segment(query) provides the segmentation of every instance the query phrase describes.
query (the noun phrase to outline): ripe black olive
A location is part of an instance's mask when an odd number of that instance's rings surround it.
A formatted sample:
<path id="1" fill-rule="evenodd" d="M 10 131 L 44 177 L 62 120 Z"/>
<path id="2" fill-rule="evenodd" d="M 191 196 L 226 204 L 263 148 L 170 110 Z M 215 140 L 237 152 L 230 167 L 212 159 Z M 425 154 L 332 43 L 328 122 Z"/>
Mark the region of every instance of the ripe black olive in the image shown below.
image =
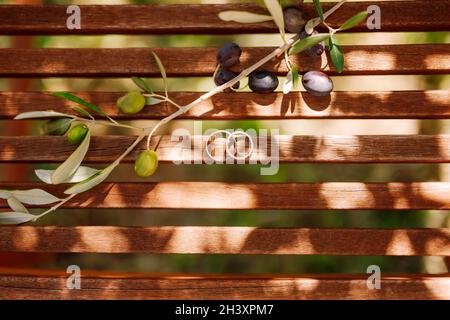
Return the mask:
<path id="1" fill-rule="evenodd" d="M 306 49 L 304 52 L 308 53 L 306 54 L 313 57 L 317 56 L 321 56 L 325 51 L 325 44 L 326 43 L 323 42 L 319 43 L 310 48 Z M 310 36 L 309 34 L 308 34 L 304 31 L 303 30 L 300 34 L 300 39 L 304 39 Z M 318 33 L 318 32 L 314 30 L 312 34 L 313 35 L 319 34 Z"/>
<path id="2" fill-rule="evenodd" d="M 255 71 L 249 75 L 249 86 L 252 91 L 260 93 L 269 93 L 274 91 L 278 86 L 279 82 L 277 77 L 274 73 L 266 71 Z"/>
<path id="3" fill-rule="evenodd" d="M 283 12 L 284 17 L 285 29 L 288 32 L 295 33 L 299 33 L 304 27 L 306 23 L 306 21 L 303 15 L 302 11 L 296 8 L 290 7 L 291 8 L 286 8 Z"/>
<path id="4" fill-rule="evenodd" d="M 237 76 L 234 72 L 228 70 L 221 67 L 215 75 L 214 81 L 217 86 L 223 85 Z M 238 89 L 239 87 L 239 82 L 237 82 L 233 87 L 234 89 Z M 228 88 L 223 91 L 225 92 L 229 92 L 233 91 L 229 88 Z"/>
<path id="5" fill-rule="evenodd" d="M 237 44 L 233 43 L 227 43 L 217 51 L 217 64 L 218 64 L 225 68 L 230 67 L 238 63 L 242 52 L 241 48 Z"/>
<path id="6" fill-rule="evenodd" d="M 302 79 L 302 83 L 305 89 L 311 94 L 315 96 L 325 96 L 329 94 L 333 89 L 333 83 L 330 77 L 324 73 L 319 71 L 309 71 L 303 75 Z"/>

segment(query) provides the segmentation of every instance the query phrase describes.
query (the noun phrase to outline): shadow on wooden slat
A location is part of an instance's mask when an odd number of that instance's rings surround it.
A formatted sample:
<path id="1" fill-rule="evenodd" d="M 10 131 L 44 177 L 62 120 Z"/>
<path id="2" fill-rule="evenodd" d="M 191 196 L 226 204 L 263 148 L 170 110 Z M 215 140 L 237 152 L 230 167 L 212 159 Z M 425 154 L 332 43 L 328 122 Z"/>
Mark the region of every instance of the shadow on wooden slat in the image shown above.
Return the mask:
<path id="1" fill-rule="evenodd" d="M 129 274 L 125 273 L 109 274 L 85 271 L 82 275 L 80 290 L 67 290 L 67 273 L 42 270 L 13 270 L 1 269 L 0 274 L 0 283 L 4 289 L 0 293 L 0 298 L 31 299 L 45 299 L 50 296 L 54 299 L 216 299 L 259 299 L 263 298 L 270 299 L 448 299 L 448 275 L 386 275 L 381 278 L 381 290 L 368 289 L 366 281 L 367 275 L 356 274 L 352 275 L 326 275 L 301 274 L 288 276 L 278 275 L 215 275 L 193 274 Z"/>

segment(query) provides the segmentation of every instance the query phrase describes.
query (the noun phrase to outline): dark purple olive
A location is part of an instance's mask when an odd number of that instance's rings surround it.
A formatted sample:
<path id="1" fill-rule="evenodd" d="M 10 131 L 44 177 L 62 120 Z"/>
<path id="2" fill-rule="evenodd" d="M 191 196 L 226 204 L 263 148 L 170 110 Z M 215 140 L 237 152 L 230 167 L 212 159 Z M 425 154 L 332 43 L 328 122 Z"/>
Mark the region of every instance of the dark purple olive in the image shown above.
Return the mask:
<path id="1" fill-rule="evenodd" d="M 313 57 L 317 56 L 321 56 L 325 51 L 325 43 L 323 42 L 317 44 L 312 47 L 305 50 L 306 54 Z M 303 30 L 300 34 L 300 39 L 304 39 L 310 36 L 304 31 Z M 318 33 L 318 32 L 314 30 L 312 34 L 313 35 L 319 34 Z"/>
<path id="2" fill-rule="evenodd" d="M 299 33 L 304 27 L 306 23 L 306 21 L 303 15 L 302 11 L 296 8 L 290 7 L 291 8 L 284 9 L 283 13 L 284 17 L 285 29 L 288 32 L 295 33 Z"/>
<path id="3" fill-rule="evenodd" d="M 327 96 L 333 89 L 333 83 L 330 77 L 324 73 L 319 71 L 309 71 L 303 75 L 302 79 L 302 83 L 304 87 L 308 92 L 314 96 Z"/>
<path id="4" fill-rule="evenodd" d="M 217 51 L 217 64 L 218 64 L 225 68 L 230 67 L 238 63 L 242 52 L 241 48 L 237 44 L 233 43 L 227 43 Z"/>
<path id="5" fill-rule="evenodd" d="M 251 90 L 255 92 L 262 93 L 270 93 L 274 91 L 278 86 L 279 82 L 277 77 L 274 73 L 266 71 L 255 71 L 249 75 L 249 81 L 248 83 Z"/>
<path id="6" fill-rule="evenodd" d="M 214 80 L 215 84 L 218 86 L 222 85 L 235 78 L 237 75 L 233 72 L 226 69 L 220 68 L 216 74 Z M 239 87 L 239 82 L 237 82 L 233 87 L 234 89 L 238 89 Z M 225 92 L 229 92 L 233 91 L 229 88 L 228 88 L 223 91 Z"/>

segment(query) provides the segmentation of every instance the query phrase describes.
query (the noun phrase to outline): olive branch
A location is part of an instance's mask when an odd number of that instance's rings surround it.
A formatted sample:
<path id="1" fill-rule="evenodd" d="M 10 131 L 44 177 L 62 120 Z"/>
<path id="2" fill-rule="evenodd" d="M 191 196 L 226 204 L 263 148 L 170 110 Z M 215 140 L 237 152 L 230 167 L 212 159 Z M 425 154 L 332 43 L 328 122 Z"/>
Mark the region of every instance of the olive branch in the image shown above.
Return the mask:
<path id="1" fill-rule="evenodd" d="M 0 224 L 20 224 L 36 220 L 57 209 L 79 194 L 91 189 L 104 181 L 121 162 L 147 136 L 146 150 L 142 151 L 135 162 L 135 173 L 142 177 L 150 176 L 156 171 L 158 164 L 157 153 L 150 146 L 151 139 L 158 129 L 202 102 L 223 91 L 234 87 L 243 79 L 247 77 L 274 58 L 283 57 L 289 69 L 283 88 L 283 93 L 287 93 L 296 87 L 299 76 L 296 66 L 289 60 L 289 56 L 305 51 L 327 40 L 332 62 L 338 72 L 342 72 L 344 65 L 343 53 L 335 37 L 336 32 L 346 30 L 355 26 L 367 18 L 367 12 L 361 12 L 349 19 L 337 29 L 333 29 L 326 23 L 326 19 L 340 7 L 346 0 L 341 1 L 324 13 L 319 0 L 313 0 L 318 17 L 311 19 L 301 26 L 307 36 L 299 34 L 287 39 L 285 32 L 285 19 L 282 7 L 290 7 L 298 2 L 294 0 L 258 0 L 257 2 L 268 10 L 271 16 L 239 11 L 226 11 L 219 13 L 219 18 L 226 21 L 234 21 L 244 23 L 252 23 L 273 20 L 278 27 L 283 43 L 269 54 L 228 81 L 215 87 L 189 104 L 179 105 L 169 97 L 167 75 L 163 64 L 157 54 L 152 55 L 164 81 L 164 95 L 153 92 L 149 84 L 139 77 L 133 77 L 132 81 L 143 91 L 132 91 L 117 100 L 117 106 L 124 113 L 138 113 L 147 105 L 155 105 L 166 101 L 178 109 L 151 127 L 141 127 L 120 123 L 111 117 L 101 108 L 67 92 L 53 92 L 54 96 L 65 99 L 77 104 L 72 109 L 77 115 L 51 111 L 36 111 L 22 113 L 13 118 L 17 120 L 28 119 L 50 118 L 43 126 L 43 132 L 52 135 L 66 135 L 69 143 L 78 145 L 74 152 L 54 170 L 36 169 L 35 173 L 40 180 L 48 184 L 73 184 L 63 192 L 68 196 L 59 198 L 41 189 L 19 190 L 0 190 L 0 198 L 6 200 L 13 212 L 0 212 Z M 91 128 L 97 125 L 119 127 L 139 132 L 135 141 L 112 163 L 100 170 L 81 165 L 89 149 L 91 137 Z M 54 205 L 38 215 L 30 213 L 24 204 L 35 205 Z M 330 33 L 313 34 L 316 27 L 322 23 Z M 96 120 L 92 113 L 102 116 L 107 120 Z"/>

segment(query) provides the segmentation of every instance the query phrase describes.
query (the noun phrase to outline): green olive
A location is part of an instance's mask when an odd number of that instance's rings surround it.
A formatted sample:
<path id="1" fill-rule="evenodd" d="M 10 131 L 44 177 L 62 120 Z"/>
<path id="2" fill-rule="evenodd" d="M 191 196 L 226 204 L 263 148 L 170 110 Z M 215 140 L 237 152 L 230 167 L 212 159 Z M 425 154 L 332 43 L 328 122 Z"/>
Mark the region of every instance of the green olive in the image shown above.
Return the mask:
<path id="1" fill-rule="evenodd" d="M 82 124 L 78 124 L 69 130 L 67 137 L 70 144 L 79 144 L 82 142 L 86 135 L 88 131 L 88 129 L 86 125 Z"/>
<path id="2" fill-rule="evenodd" d="M 125 96 L 120 97 L 117 101 L 117 107 L 124 113 L 130 114 L 134 114 L 140 112 L 144 107 L 146 102 L 146 98 L 138 91 L 128 92 Z"/>
<path id="3" fill-rule="evenodd" d="M 41 126 L 41 130 L 42 134 L 55 135 L 64 135 L 70 128 L 71 124 L 73 120 L 72 118 L 61 118 L 57 119 L 54 119 L 47 121 Z"/>
<path id="4" fill-rule="evenodd" d="M 156 170 L 158 166 L 158 161 L 157 154 L 155 151 L 151 150 L 147 150 L 142 152 L 141 153 L 136 160 L 134 169 L 136 174 L 141 177 L 147 177 L 152 175 Z"/>

